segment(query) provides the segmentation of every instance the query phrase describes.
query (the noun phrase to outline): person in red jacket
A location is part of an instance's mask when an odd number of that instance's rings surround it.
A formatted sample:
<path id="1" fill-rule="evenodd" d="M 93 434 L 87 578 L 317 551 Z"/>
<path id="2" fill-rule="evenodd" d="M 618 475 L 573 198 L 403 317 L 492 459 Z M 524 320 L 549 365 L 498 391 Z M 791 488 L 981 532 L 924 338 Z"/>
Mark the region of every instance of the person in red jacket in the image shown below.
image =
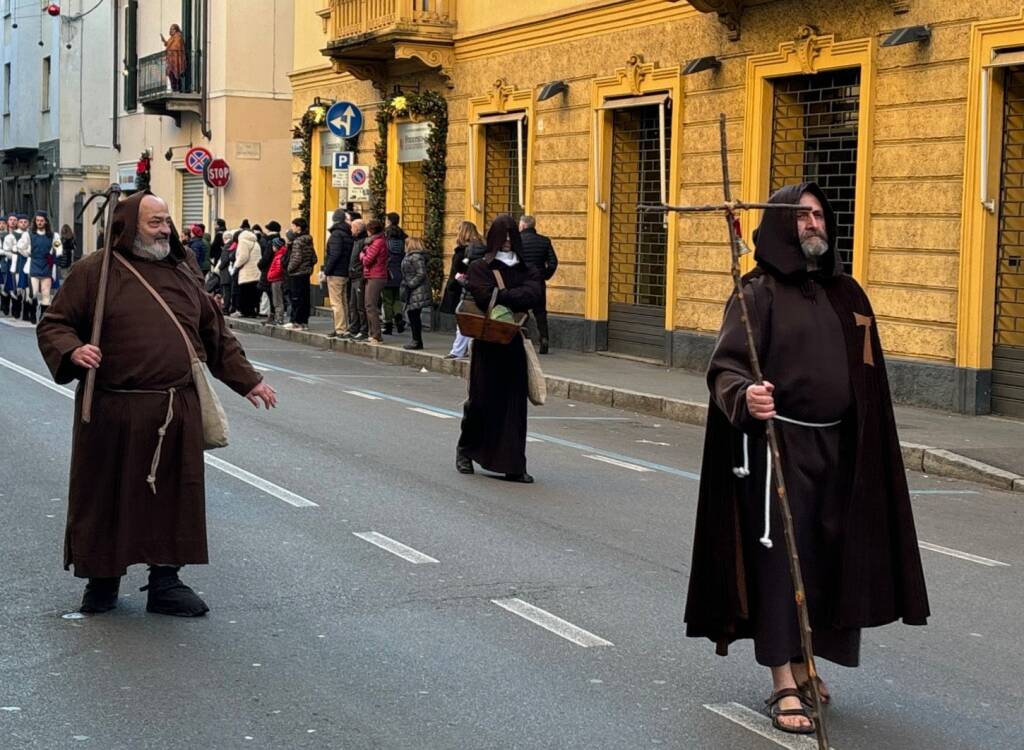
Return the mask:
<path id="1" fill-rule="evenodd" d="M 267 282 L 271 285 L 272 308 L 273 316 L 272 321 L 274 325 L 284 325 L 284 289 L 286 280 L 286 271 L 284 259 L 288 249 L 284 240 L 277 235 L 271 241 L 274 254 L 269 268 L 267 272 Z"/>
<path id="2" fill-rule="evenodd" d="M 380 297 L 388 276 L 388 251 L 386 239 L 383 233 L 383 225 L 375 219 L 368 222 L 366 227 L 370 237 L 360 255 L 363 265 L 365 285 L 365 304 L 370 336 L 367 343 L 374 344 L 381 344 L 382 328 L 380 310 Z"/>

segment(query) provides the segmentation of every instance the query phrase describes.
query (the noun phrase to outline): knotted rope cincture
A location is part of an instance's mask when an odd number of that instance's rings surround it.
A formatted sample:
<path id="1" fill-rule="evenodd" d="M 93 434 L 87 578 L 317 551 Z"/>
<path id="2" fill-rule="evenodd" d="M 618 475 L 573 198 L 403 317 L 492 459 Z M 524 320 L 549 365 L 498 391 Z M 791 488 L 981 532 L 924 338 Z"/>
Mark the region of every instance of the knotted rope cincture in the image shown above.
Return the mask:
<path id="1" fill-rule="evenodd" d="M 146 479 L 154 495 L 156 494 L 156 473 L 159 466 L 163 442 L 168 428 L 174 416 L 173 405 L 176 389 L 171 387 L 168 391 L 168 402 L 165 420 L 163 424 L 158 430 L 158 440 L 151 464 L 150 472 Z"/>
<path id="2" fill-rule="evenodd" d="M 758 541 L 767 549 L 773 549 L 773 542 L 771 538 L 770 512 L 773 471 L 773 464 L 770 445 L 766 444 L 766 462 L 764 500 L 764 532 Z M 743 465 L 739 467 L 733 467 L 733 473 L 737 478 L 744 479 L 750 476 L 749 455 L 749 436 L 744 432 L 743 437 Z M 827 428 L 841 425 L 841 420 L 827 423 L 810 423 L 776 415 L 774 419 L 783 422 L 809 428 Z"/>

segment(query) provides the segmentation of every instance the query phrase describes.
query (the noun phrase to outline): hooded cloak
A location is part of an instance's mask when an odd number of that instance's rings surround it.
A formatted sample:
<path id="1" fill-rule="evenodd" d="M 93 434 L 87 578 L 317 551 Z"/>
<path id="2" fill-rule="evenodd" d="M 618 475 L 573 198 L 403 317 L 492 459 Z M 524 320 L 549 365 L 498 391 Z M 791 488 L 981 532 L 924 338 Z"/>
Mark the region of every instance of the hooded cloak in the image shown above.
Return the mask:
<path id="1" fill-rule="evenodd" d="M 475 340 L 472 346 L 468 398 L 465 403 L 459 445 L 460 452 L 490 471 L 514 475 L 526 473 L 527 402 L 528 382 L 527 360 L 522 337 L 516 336 L 508 345 Z M 543 280 L 538 270 L 526 266 L 521 257 L 521 240 L 516 222 L 507 214 L 496 218 L 487 235 L 488 253 L 470 264 L 467 274 L 466 289 L 481 311 L 487 310 L 497 283 L 496 274 L 500 275 L 505 289 L 498 291 L 497 302 L 518 314 L 532 310 L 543 298 Z M 510 266 L 495 257 L 507 238 L 518 262 Z"/>
<path id="2" fill-rule="evenodd" d="M 202 418 L 198 397 L 192 382 L 188 351 L 173 321 L 125 266 L 111 258 L 100 346 L 104 358 L 97 372 L 91 422 L 82 425 L 81 410 L 86 371 L 70 361 L 72 352 L 89 341 L 104 252 L 96 252 L 74 263 L 61 291 L 37 327 L 38 348 L 57 383 L 78 382 L 75 403 L 64 563 L 79 577 L 113 577 L 123 575 L 131 563 L 179 565 L 207 562 Z M 170 234 L 171 253 L 162 261 L 141 260 L 132 254 L 141 202 L 147 193 L 140 193 L 118 203 L 111 226 L 113 248 L 164 298 L 212 374 L 242 396 L 262 381 L 196 276 L 194 257 L 181 244 L 173 227 Z M 166 428 L 155 469 L 154 464 L 161 426 Z"/>
<path id="3" fill-rule="evenodd" d="M 827 430 L 776 423 L 782 436 L 784 469 L 796 515 L 806 503 L 810 531 L 796 529 L 803 567 L 817 650 L 819 633 L 853 631 L 902 619 L 906 624 L 924 624 L 930 612 L 883 355 L 872 308 L 860 285 L 843 271 L 835 252 L 836 217 L 818 185 L 806 183 L 779 189 L 769 202 L 795 204 L 806 191 L 817 196 L 825 210 L 829 246 L 816 271 L 808 272 L 794 210 L 767 210 L 755 235 L 757 268 L 743 278 L 743 288 L 765 377 L 774 384 L 777 414 L 812 423 L 838 423 Z M 763 565 L 767 552 L 756 541 L 762 532 L 760 510 L 764 501 L 764 423 L 749 416 L 744 393 L 753 380 L 735 292 L 727 304 L 725 320 L 707 376 L 711 392 L 703 458 L 691 571 L 685 615 L 688 636 L 712 639 L 722 656 L 735 639 L 758 637 L 758 611 L 766 596 Z M 785 616 L 795 623 L 792 587 L 784 565 L 771 585 L 784 592 Z M 775 553 L 784 551 L 774 488 L 771 495 Z M 744 433 L 747 437 L 751 475 L 741 479 L 733 471 L 742 462 Z M 811 471 L 806 468 L 817 452 L 825 461 Z"/>

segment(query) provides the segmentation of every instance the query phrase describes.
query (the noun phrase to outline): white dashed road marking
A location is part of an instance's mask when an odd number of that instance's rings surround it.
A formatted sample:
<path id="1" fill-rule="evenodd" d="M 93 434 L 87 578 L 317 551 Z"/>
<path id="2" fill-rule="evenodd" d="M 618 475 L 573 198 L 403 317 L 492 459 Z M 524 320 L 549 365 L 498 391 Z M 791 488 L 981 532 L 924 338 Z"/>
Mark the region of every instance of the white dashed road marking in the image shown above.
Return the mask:
<path id="1" fill-rule="evenodd" d="M 787 734 L 773 728 L 770 720 L 767 716 L 735 702 L 723 704 L 704 704 L 705 708 L 766 739 L 781 747 L 791 750 L 815 750 L 819 747 L 814 735 L 801 735 Z"/>
<path id="2" fill-rule="evenodd" d="M 919 546 L 923 549 L 953 557 L 985 566 L 990 567 L 1010 567 L 1010 564 L 942 546 L 923 541 L 919 541 Z"/>
<path id="3" fill-rule="evenodd" d="M 407 407 L 408 410 L 441 419 L 453 419 L 453 416 L 428 409 L 419 407 Z"/>
<path id="4" fill-rule="evenodd" d="M 600 455 L 592 454 L 584 455 L 585 458 L 641 473 L 648 473 L 654 470 L 643 466 Z"/>
<path id="5" fill-rule="evenodd" d="M 345 393 L 354 396 L 373 401 L 381 400 L 380 397 L 359 391 L 355 390 L 346 390 Z"/>
<path id="6" fill-rule="evenodd" d="M 600 637 L 546 611 L 517 598 L 490 600 L 496 605 L 522 618 L 582 647 L 605 646 L 614 646 L 611 642 Z"/>
<path id="7" fill-rule="evenodd" d="M 438 563 L 438 560 L 377 532 L 352 532 L 355 536 L 397 556 L 413 564 Z"/>

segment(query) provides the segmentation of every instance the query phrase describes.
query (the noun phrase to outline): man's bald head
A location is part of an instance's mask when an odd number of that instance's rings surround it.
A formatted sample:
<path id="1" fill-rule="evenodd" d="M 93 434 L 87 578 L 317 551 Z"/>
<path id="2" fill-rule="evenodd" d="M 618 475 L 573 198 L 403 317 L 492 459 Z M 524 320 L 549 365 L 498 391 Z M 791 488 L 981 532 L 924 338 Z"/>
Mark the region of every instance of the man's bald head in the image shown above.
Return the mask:
<path id="1" fill-rule="evenodd" d="M 170 253 L 169 239 L 173 230 L 172 220 L 166 202 L 162 199 L 153 195 L 147 195 L 141 201 L 139 205 L 137 228 L 133 251 L 141 257 L 160 261 Z"/>

